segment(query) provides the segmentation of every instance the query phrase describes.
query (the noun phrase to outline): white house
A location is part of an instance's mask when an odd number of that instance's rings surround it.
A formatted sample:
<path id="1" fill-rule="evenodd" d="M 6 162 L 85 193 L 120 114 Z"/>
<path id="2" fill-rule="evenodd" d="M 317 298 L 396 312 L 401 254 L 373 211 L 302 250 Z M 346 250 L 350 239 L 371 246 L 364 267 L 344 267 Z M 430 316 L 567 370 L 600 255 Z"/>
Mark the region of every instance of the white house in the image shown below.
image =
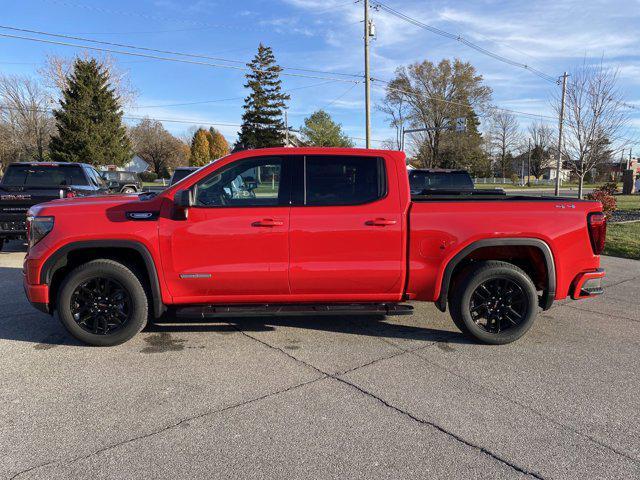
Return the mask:
<path id="1" fill-rule="evenodd" d="M 143 159 L 137 155 L 134 155 L 130 161 L 120 168 L 115 165 L 100 166 L 99 169 L 105 171 L 116 171 L 118 170 L 130 172 L 139 173 L 146 171 L 150 165 Z"/>
<path id="2" fill-rule="evenodd" d="M 146 171 L 149 167 L 149 163 L 137 155 L 134 155 L 132 159 L 128 163 L 123 166 L 123 169 L 130 172 L 139 173 Z"/>

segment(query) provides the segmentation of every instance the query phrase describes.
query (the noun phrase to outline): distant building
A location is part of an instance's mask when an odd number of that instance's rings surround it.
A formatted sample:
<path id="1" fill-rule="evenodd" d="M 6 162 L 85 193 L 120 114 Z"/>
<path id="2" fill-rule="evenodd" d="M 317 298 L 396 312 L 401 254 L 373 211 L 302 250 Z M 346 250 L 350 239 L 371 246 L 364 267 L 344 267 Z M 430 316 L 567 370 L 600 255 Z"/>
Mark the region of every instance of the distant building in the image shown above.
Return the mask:
<path id="1" fill-rule="evenodd" d="M 140 173 L 148 170 L 150 164 L 143 159 L 137 155 L 134 155 L 132 159 L 128 163 L 123 166 L 123 170 L 136 173 Z"/>
<path id="2" fill-rule="evenodd" d="M 542 171 L 542 179 L 549 180 L 555 180 L 557 176 L 557 169 L 554 167 L 545 167 Z M 563 183 L 570 180 L 571 170 L 566 168 L 561 169 L 560 178 Z"/>
<path id="3" fill-rule="evenodd" d="M 139 155 L 134 155 L 130 161 L 126 163 L 123 167 L 117 167 L 116 165 L 112 165 L 100 166 L 99 169 L 105 171 L 124 171 L 138 173 L 144 172 L 148 170 L 150 164 L 143 159 Z"/>

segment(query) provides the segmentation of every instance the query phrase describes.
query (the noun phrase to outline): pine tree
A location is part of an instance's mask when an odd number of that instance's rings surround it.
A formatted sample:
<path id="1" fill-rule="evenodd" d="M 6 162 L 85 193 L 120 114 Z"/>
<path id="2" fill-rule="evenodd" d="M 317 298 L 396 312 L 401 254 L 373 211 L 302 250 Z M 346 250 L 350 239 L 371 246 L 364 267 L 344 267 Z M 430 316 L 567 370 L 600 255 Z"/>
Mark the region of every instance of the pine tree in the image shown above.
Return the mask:
<path id="1" fill-rule="evenodd" d="M 210 162 L 210 157 L 208 136 L 209 132 L 203 128 L 199 128 L 194 134 L 191 145 L 191 153 L 190 164 L 193 166 L 204 166 Z"/>
<path id="2" fill-rule="evenodd" d="M 229 153 L 229 145 L 227 141 L 221 133 L 217 130 L 210 126 L 208 133 L 210 160 L 214 160 L 223 157 Z"/>
<path id="3" fill-rule="evenodd" d="M 304 143 L 308 145 L 324 147 L 353 147 L 354 143 L 345 135 L 340 124 L 334 122 L 330 115 L 323 110 L 318 110 L 309 117 L 304 120 L 304 125 L 300 130 Z"/>
<path id="4" fill-rule="evenodd" d="M 285 102 L 291 98 L 286 94 L 282 93 L 279 75 L 282 70 L 275 62 L 275 58 L 271 48 L 260 44 L 256 55 L 251 63 L 247 64 L 252 71 L 246 75 L 247 81 L 245 87 L 251 90 L 250 94 L 245 98 L 243 120 L 241 129 L 235 149 L 250 149 L 280 146 L 284 144 L 284 137 L 283 110 L 286 106 Z"/>
<path id="5" fill-rule="evenodd" d="M 63 91 L 59 109 L 53 110 L 58 132 L 50 140 L 51 157 L 53 161 L 83 162 L 95 165 L 104 165 L 113 164 L 121 166 L 128 162 L 132 155 L 130 143 L 122 119 L 122 112 L 119 99 L 115 93 L 108 74 L 95 59 L 85 60 L 77 59 L 74 63 L 73 70 L 68 80 L 68 85 Z"/>

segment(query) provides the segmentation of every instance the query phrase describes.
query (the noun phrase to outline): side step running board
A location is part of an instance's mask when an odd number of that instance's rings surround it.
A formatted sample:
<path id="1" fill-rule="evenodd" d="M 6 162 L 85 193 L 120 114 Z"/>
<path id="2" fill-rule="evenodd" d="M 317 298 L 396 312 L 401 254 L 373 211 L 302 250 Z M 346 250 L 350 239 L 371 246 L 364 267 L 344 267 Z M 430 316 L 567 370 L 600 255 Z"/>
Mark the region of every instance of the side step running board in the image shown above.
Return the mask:
<path id="1" fill-rule="evenodd" d="M 380 303 L 382 304 L 283 304 L 241 305 L 196 305 L 175 308 L 176 317 L 195 319 L 233 317 L 289 316 L 318 315 L 409 315 L 413 313 L 413 306 L 404 304 Z"/>

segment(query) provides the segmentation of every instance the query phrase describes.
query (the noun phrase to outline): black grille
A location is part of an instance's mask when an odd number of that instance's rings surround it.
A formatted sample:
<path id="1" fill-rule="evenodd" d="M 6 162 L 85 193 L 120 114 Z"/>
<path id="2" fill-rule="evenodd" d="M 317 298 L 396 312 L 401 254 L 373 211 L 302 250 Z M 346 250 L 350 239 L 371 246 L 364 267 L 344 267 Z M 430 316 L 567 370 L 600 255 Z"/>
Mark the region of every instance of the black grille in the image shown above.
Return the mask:
<path id="1" fill-rule="evenodd" d="M 0 231 L 11 232 L 22 232 L 26 231 L 26 222 L 22 220 L 15 220 L 17 221 L 0 222 Z"/>

